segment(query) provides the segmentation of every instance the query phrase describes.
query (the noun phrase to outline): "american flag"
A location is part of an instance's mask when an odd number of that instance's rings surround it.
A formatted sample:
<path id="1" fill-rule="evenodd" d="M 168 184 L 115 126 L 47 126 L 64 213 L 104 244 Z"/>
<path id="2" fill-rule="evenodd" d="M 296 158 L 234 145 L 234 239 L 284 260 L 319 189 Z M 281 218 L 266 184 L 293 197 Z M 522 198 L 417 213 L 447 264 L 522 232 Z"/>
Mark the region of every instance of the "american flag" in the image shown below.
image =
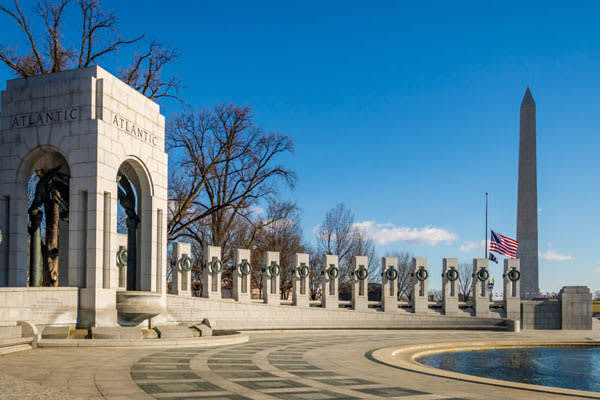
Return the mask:
<path id="1" fill-rule="evenodd" d="M 491 230 L 490 251 L 505 255 L 512 258 L 516 258 L 516 254 L 519 246 L 519 242 L 515 240 L 505 236 L 498 234 Z"/>

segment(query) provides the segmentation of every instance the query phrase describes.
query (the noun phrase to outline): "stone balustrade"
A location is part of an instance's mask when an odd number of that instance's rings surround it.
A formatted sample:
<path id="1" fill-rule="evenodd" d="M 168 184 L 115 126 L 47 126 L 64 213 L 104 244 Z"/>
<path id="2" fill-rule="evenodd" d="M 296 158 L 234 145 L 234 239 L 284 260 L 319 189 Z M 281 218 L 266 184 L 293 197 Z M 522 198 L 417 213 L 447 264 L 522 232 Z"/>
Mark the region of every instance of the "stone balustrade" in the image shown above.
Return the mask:
<path id="1" fill-rule="evenodd" d="M 419 314 L 438 313 L 431 308 L 441 308 L 441 314 L 449 316 L 474 316 L 483 318 L 502 317 L 518 321 L 521 315 L 520 284 L 520 267 L 518 259 L 507 259 L 504 263 L 503 304 L 491 303 L 488 289 L 489 275 L 488 259 L 474 259 L 470 298 L 467 303 L 459 300 L 459 281 L 458 258 L 444 258 L 442 262 L 442 301 L 430 301 L 428 287 L 430 275 L 427 258 L 413 258 L 408 271 L 409 298 L 407 302 L 399 299 L 398 281 L 401 274 L 396 257 L 382 257 L 381 262 L 381 284 L 380 297 L 377 301 L 369 300 L 369 259 L 365 256 L 354 256 L 349 269 L 351 300 L 340 301 L 341 272 L 337 255 L 324 255 L 317 274 L 311 267 L 309 254 L 297 253 L 288 273 L 292 284 L 291 297 L 289 301 L 281 298 L 282 269 L 279 252 L 265 252 L 262 266 L 251 266 L 251 251 L 247 249 L 234 249 L 234 264 L 224 268 L 231 268 L 232 298 L 241 303 L 257 303 L 251 297 L 251 271 L 260 271 L 261 293 L 261 302 L 273 305 L 289 305 L 297 307 L 319 307 L 329 309 L 347 308 L 361 312 L 380 310 L 393 313 L 404 312 Z M 222 299 L 221 289 L 223 268 L 220 247 L 207 246 L 204 253 L 205 261 L 202 267 L 202 298 Z M 175 247 L 177 265 L 174 270 L 171 293 L 186 296 L 190 296 L 191 274 L 179 268 L 180 261 L 192 252 L 188 243 L 177 243 Z M 318 279 L 317 293 L 311 293 L 311 279 Z M 490 311 L 490 306 L 494 306 L 496 311 Z"/>

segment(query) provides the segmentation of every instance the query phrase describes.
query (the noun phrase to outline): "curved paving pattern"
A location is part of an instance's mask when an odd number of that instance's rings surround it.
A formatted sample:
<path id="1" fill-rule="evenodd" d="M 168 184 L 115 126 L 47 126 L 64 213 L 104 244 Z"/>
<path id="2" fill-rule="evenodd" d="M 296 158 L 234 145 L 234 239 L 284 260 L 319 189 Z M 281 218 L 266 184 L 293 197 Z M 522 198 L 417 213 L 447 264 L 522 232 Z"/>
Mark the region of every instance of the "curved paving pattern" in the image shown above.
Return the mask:
<path id="1" fill-rule="evenodd" d="M 186 348 L 160 351 L 137 361 L 131 368 L 132 379 L 147 393 L 157 399 L 186 399 L 225 400 L 260 399 L 318 400 L 351 399 L 450 399 L 450 397 L 435 395 L 400 385 L 391 386 L 363 376 L 358 376 L 352 371 L 345 372 L 344 368 L 326 369 L 307 360 L 307 355 L 318 353 L 334 344 L 342 343 L 346 345 L 382 342 L 387 336 L 378 335 L 345 335 L 305 338 L 266 340 L 257 339 L 248 344 L 226 348 L 209 350 Z M 388 335 L 391 340 L 394 335 Z"/>
<path id="2" fill-rule="evenodd" d="M 41 348 L 0 356 L 0 399 L 38 400 L 90 399 L 128 400 L 141 399 L 276 399 L 392 399 L 415 400 L 451 399 L 490 400 L 523 399 L 531 400 L 566 399 L 562 396 L 462 381 L 395 368 L 371 360 L 365 355 L 372 349 L 454 342 L 509 340 L 521 341 L 538 340 L 600 340 L 599 331 L 525 331 L 520 333 L 479 331 L 440 331 L 424 330 L 386 331 L 346 330 L 342 331 L 278 331 L 250 334 L 250 342 L 241 345 L 207 348 L 124 348 L 116 347 L 94 348 Z M 52 393 L 46 389 L 52 381 Z"/>

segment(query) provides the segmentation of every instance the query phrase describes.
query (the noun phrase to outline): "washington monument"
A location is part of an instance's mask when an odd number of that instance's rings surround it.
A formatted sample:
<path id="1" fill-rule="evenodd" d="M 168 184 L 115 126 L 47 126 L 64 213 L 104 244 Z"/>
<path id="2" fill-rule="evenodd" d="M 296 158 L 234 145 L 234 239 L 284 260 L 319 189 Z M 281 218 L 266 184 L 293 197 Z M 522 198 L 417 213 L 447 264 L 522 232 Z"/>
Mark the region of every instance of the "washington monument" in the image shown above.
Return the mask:
<path id="1" fill-rule="evenodd" d="M 539 263 L 538 256 L 538 224 L 537 185 L 536 152 L 536 106 L 529 88 L 527 88 L 521 104 L 520 115 L 519 164 L 518 179 L 517 239 L 520 243 L 517 256 L 520 260 L 521 272 L 521 298 L 532 297 L 539 290 L 538 267 Z"/>

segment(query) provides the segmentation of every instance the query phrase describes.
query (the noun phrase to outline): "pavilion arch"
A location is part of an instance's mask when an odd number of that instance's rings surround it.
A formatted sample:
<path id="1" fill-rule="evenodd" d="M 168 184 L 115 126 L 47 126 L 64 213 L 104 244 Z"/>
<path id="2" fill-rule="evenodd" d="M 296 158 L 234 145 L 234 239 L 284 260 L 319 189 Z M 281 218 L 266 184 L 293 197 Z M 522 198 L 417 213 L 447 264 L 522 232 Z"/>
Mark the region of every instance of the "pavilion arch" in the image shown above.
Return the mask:
<path id="1" fill-rule="evenodd" d="M 145 291 L 156 291 L 156 266 L 153 261 L 156 248 L 152 245 L 156 238 L 153 231 L 154 221 L 154 208 L 153 203 L 154 191 L 154 187 L 151 175 L 145 164 L 138 158 L 134 156 L 128 156 L 121 164 L 117 171 L 117 179 L 122 174 L 130 181 L 135 191 L 136 211 L 140 220 L 137 229 L 136 235 L 135 272 L 131 272 L 129 264 L 127 267 L 126 279 L 120 278 L 123 282 L 122 287 L 128 290 Z M 130 243 L 128 243 L 128 253 Z"/>
<path id="2" fill-rule="evenodd" d="M 16 170 L 15 185 L 11 194 L 10 211 L 11 216 L 10 223 L 10 238 L 13 242 L 9 254 L 9 264 L 14 265 L 18 274 L 23 276 L 19 280 L 23 282 L 27 281 L 26 277 L 29 272 L 29 252 L 30 236 L 27 229 L 29 222 L 27 213 L 29 200 L 28 186 L 33 174 L 40 169 L 48 170 L 61 165 L 60 172 L 69 176 L 71 175 L 71 169 L 67 158 L 58 148 L 48 145 L 41 145 L 32 149 L 23 156 Z M 68 286 L 69 225 L 67 222 L 59 221 L 59 286 Z M 69 210 L 69 220 L 73 211 Z M 71 204 L 71 194 L 68 199 Z"/>

